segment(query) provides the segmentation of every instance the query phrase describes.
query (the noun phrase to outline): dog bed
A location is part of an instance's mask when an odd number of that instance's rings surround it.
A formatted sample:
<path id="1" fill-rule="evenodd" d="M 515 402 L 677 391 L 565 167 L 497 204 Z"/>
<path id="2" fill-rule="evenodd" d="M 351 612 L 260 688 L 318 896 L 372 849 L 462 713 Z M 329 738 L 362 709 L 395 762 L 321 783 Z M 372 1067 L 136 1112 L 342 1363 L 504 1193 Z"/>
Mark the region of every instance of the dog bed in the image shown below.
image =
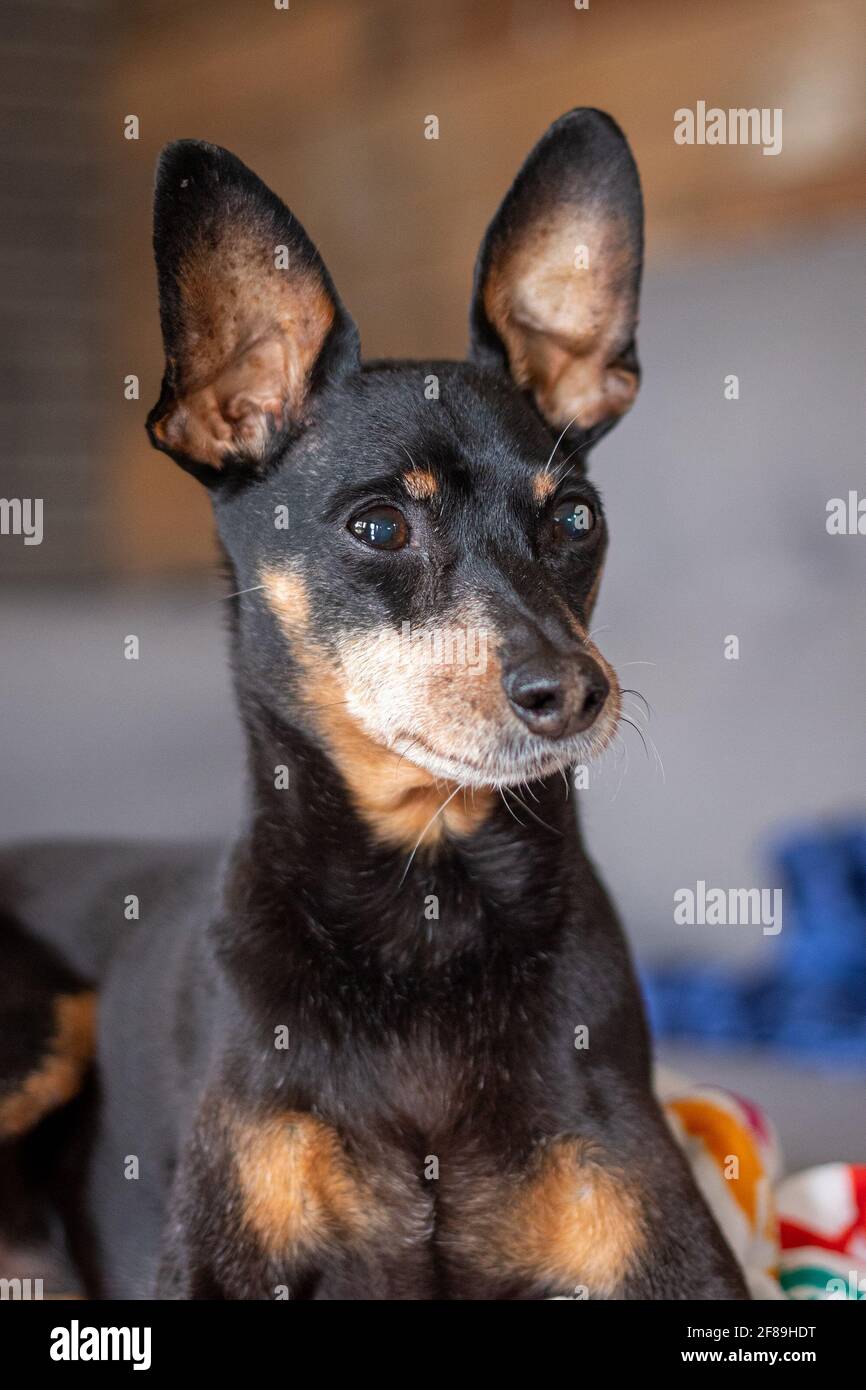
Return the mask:
<path id="1" fill-rule="evenodd" d="M 757 1299 L 866 1299 L 866 1165 L 839 1163 L 826 1164 L 783 1178 L 782 1154 L 772 1125 L 762 1111 L 745 1099 L 720 1087 L 691 1084 L 669 1071 L 657 1069 L 656 1089 L 675 1137 L 685 1151 L 698 1184 L 745 1273 L 752 1296 Z"/>

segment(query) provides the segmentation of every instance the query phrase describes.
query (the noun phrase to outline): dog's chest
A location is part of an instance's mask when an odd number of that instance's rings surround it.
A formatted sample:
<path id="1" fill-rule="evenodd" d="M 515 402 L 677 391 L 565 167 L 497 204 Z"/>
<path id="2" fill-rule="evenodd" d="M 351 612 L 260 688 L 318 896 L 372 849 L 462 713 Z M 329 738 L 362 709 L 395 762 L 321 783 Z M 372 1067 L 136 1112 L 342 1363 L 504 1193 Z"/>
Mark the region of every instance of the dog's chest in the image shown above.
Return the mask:
<path id="1" fill-rule="evenodd" d="M 618 1285 L 640 1245 L 639 1203 L 633 1181 L 615 1169 L 608 1156 L 575 1133 L 561 1133 L 532 1142 L 513 1113 L 508 1133 L 494 1122 L 498 1099 L 489 1092 L 503 1083 L 496 1069 L 468 1068 L 459 1078 L 429 1055 L 424 1066 L 416 1056 L 406 1075 L 398 1065 L 383 1070 L 377 1103 L 367 1098 L 357 1114 L 295 1111 L 232 1123 L 232 1162 L 243 1229 L 263 1257 L 268 1280 L 316 1288 L 316 1297 L 457 1298 L 574 1296 L 579 1288 L 603 1297 Z"/>
<path id="2" fill-rule="evenodd" d="M 604 1154 L 575 1135 L 563 1135 L 538 1146 L 522 1166 L 509 1165 L 471 1136 L 410 1149 L 381 1139 L 349 1144 L 322 1118 L 291 1111 L 264 1124 L 234 1121 L 232 1135 L 236 1198 L 244 1242 L 251 1243 L 267 1286 L 314 1290 L 317 1297 L 413 1298 L 524 1297 L 608 1295 L 616 1288 L 639 1253 L 641 1242 L 640 1202 L 633 1182 L 609 1164 Z"/>
<path id="3" fill-rule="evenodd" d="M 483 987 L 448 1024 L 431 1008 L 419 1012 L 417 1025 L 367 1036 L 358 1028 L 327 1041 L 317 1033 L 316 1086 L 300 1084 L 311 1072 L 311 1058 L 289 1054 L 279 1089 L 288 1103 L 266 1117 L 232 1122 L 232 1161 L 243 1228 L 263 1259 L 266 1281 L 312 1289 L 318 1297 L 457 1298 L 573 1296 L 579 1286 L 603 1297 L 618 1285 L 640 1242 L 640 1220 L 633 1182 L 615 1169 L 610 1156 L 587 1144 L 575 1119 L 576 1080 L 545 1051 L 544 1030 L 517 1026 L 523 1016 L 513 1000 L 495 1013 L 485 1008 Z M 533 1000 L 548 1017 L 545 998 Z"/>

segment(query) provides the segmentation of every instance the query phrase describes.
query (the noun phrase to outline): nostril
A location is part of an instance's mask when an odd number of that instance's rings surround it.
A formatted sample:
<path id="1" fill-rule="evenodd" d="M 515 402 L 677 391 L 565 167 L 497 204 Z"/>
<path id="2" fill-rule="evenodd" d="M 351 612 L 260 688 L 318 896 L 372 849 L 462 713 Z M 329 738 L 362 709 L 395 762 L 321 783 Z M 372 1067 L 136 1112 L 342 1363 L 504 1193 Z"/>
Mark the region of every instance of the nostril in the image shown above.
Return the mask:
<path id="1" fill-rule="evenodd" d="M 594 716 L 598 713 L 604 702 L 605 694 L 600 688 L 594 688 L 587 691 L 583 704 L 581 712 L 582 717 L 586 718 Z"/>
<path id="2" fill-rule="evenodd" d="M 601 671 L 597 669 L 587 681 L 586 687 L 579 717 L 582 727 L 587 727 L 597 716 L 601 710 L 608 696 L 610 687 L 607 679 Z"/>
<path id="3" fill-rule="evenodd" d="M 521 668 L 512 673 L 506 684 L 506 690 L 513 709 L 520 719 L 534 732 L 549 737 L 558 737 L 567 719 L 565 695 L 561 683 L 556 675 L 525 668 Z"/>
<path id="4" fill-rule="evenodd" d="M 561 690 L 558 683 L 540 683 L 523 691 L 515 697 L 522 706 L 533 713 L 538 714 L 556 710 L 561 703 Z"/>

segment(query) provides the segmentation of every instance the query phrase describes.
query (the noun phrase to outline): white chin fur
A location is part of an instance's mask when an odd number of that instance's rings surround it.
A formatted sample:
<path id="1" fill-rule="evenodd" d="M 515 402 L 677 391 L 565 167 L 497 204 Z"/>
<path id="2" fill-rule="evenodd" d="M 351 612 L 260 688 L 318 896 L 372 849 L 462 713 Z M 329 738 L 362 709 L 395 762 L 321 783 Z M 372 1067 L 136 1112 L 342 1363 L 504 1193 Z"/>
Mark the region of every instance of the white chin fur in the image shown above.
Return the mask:
<path id="1" fill-rule="evenodd" d="M 400 756 L 439 779 L 451 781 L 479 790 L 505 786 L 515 786 L 563 771 L 576 765 L 590 762 L 604 749 L 615 731 L 615 721 L 608 730 L 606 720 L 604 728 L 596 730 L 596 726 L 585 736 L 579 735 L 553 748 L 539 740 L 516 757 L 500 760 L 490 759 L 474 767 L 455 759 L 446 757 L 419 747 L 418 743 L 409 738 L 396 740 L 392 747 Z"/>
<path id="2" fill-rule="evenodd" d="M 471 750 L 472 763 L 446 755 L 423 745 L 423 732 L 393 736 L 394 723 L 405 718 L 410 727 L 415 723 L 412 709 L 380 711 L 383 717 L 371 720 L 367 708 L 350 696 L 347 709 L 372 739 L 394 752 L 404 760 L 428 772 L 438 779 L 456 782 L 469 788 L 488 789 L 500 786 L 517 786 L 594 760 L 608 745 L 617 731 L 619 708 L 606 707 L 590 729 L 557 745 L 515 729 L 510 740 L 505 730 L 501 739 L 487 731 L 488 747 Z"/>

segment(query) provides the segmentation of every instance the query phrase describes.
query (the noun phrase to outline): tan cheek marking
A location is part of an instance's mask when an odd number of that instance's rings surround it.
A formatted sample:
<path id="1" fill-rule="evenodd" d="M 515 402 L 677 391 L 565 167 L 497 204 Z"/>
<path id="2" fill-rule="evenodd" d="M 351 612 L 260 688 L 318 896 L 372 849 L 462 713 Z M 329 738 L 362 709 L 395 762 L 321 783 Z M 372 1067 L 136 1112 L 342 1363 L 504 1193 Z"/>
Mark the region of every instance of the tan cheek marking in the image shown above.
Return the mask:
<path id="1" fill-rule="evenodd" d="M 437 845 L 446 832 L 462 836 L 470 835 L 488 818 L 494 802 L 492 792 L 457 793 L 438 817 L 436 813 L 456 785 L 437 778 L 367 734 L 347 710 L 348 688 L 330 660 L 309 639 L 309 598 L 302 577 L 296 572 L 271 570 L 260 574 L 266 599 L 290 642 L 302 673 L 300 692 L 351 795 L 356 810 L 384 844 L 409 850 Z M 442 737 L 441 747 L 452 746 L 456 737 L 465 741 L 466 730 L 448 726 L 436 717 L 436 709 L 446 709 L 453 694 L 454 670 L 431 675 L 429 668 L 413 670 L 412 664 L 389 677 L 405 691 L 412 692 L 414 680 L 418 687 L 415 697 L 431 738 Z M 493 706 L 488 679 L 472 677 L 463 707 L 463 720 L 475 697 Z M 369 689 L 355 687 L 355 697 L 373 704 L 375 697 L 371 679 Z M 499 666 L 492 658 L 488 663 L 498 690 Z M 363 638 L 363 645 L 376 648 L 378 633 Z M 382 651 L 394 649 L 383 643 Z"/>
<path id="2" fill-rule="evenodd" d="M 403 482 L 408 495 L 418 501 L 428 500 L 434 497 L 438 491 L 438 484 L 436 478 L 429 470 L 421 469 L 414 469 L 403 474 Z"/>
<path id="3" fill-rule="evenodd" d="M 302 635 L 308 624 L 310 609 L 308 592 L 303 577 L 296 571 L 272 571 L 263 571 L 260 577 L 264 589 L 266 601 L 290 639 Z"/>
<path id="4" fill-rule="evenodd" d="M 471 835 L 486 820 L 493 806 L 493 794 L 478 789 L 474 794 L 458 792 L 439 816 L 435 815 L 456 785 L 437 778 L 369 737 L 345 710 L 345 690 L 331 671 L 315 670 L 314 664 L 308 668 L 310 678 L 305 683 L 306 700 L 317 710 L 317 722 L 327 741 L 332 756 L 347 786 L 356 810 L 382 843 L 401 849 L 428 848 L 439 843 L 446 832 L 462 836 Z"/>
<path id="5" fill-rule="evenodd" d="M 80 994 L 58 996 L 54 1004 L 55 1030 L 47 1053 L 40 1066 L 27 1077 L 18 1091 L 0 1098 L 0 1137 L 14 1137 L 23 1135 L 45 1115 L 72 1099 L 80 1090 L 86 1069 L 94 1054 L 95 1045 L 96 996 L 92 991 Z"/>
<path id="6" fill-rule="evenodd" d="M 503 1213 L 501 1229 L 494 1236 L 491 1251 L 502 1268 L 567 1294 L 579 1285 L 586 1285 L 591 1293 L 608 1297 L 616 1291 L 644 1248 L 645 1238 L 638 1198 L 622 1175 L 603 1166 L 599 1155 L 582 1140 L 556 1140 L 541 1152 L 537 1171 L 523 1181 Z"/>
<path id="7" fill-rule="evenodd" d="M 378 1216 L 369 1187 L 348 1156 L 336 1132 L 323 1121 L 298 1111 L 258 1120 L 234 1120 L 231 1127 L 233 1151 L 244 1221 L 266 1253 L 275 1256 L 291 1256 L 333 1240 L 359 1239 L 376 1227 Z"/>
<path id="8" fill-rule="evenodd" d="M 638 374 L 614 361 L 618 343 L 627 338 L 634 315 L 634 293 L 628 287 L 633 269 L 627 229 L 615 220 L 580 216 L 572 209 L 564 209 L 540 220 L 519 243 L 505 247 L 491 267 L 483 295 L 486 314 L 506 346 L 511 372 L 519 386 L 531 386 L 540 409 L 551 424 L 562 427 L 577 415 L 581 427 L 588 428 L 607 418 L 619 416 L 630 407 L 638 390 Z M 588 267 L 576 268 L 574 259 L 577 246 L 588 248 Z"/>
<path id="9" fill-rule="evenodd" d="M 552 495 L 556 488 L 556 480 L 553 474 L 543 471 L 534 476 L 532 483 L 532 490 L 535 501 L 539 504 L 543 504 Z"/>

